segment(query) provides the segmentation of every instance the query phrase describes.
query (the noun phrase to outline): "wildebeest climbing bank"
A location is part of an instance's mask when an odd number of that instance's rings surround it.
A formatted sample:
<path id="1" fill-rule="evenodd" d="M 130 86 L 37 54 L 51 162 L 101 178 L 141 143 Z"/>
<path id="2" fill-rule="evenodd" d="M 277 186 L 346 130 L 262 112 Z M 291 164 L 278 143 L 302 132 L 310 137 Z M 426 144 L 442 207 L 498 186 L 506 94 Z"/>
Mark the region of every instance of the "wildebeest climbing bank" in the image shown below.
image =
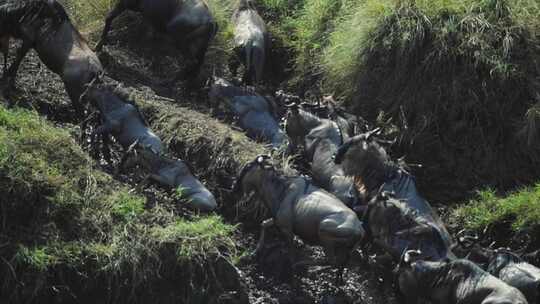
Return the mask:
<path id="1" fill-rule="evenodd" d="M 0 51 L 4 57 L 0 89 L 0 303 L 302 303 L 437 304 L 540 303 L 540 167 L 538 161 L 540 29 L 540 9 L 534 0 L 365 0 L 152 0 L 0 0 Z"/>

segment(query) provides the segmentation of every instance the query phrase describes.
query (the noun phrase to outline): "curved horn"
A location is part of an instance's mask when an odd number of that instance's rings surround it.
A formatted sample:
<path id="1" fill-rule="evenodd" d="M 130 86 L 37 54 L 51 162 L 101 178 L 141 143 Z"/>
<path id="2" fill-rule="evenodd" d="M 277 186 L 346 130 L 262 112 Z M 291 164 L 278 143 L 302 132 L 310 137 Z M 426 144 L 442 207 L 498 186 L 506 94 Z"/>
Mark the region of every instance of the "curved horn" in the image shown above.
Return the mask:
<path id="1" fill-rule="evenodd" d="M 298 104 L 296 102 L 292 102 L 292 103 L 287 104 L 284 106 L 292 112 L 296 114 L 298 113 L 300 108 Z"/>
<path id="2" fill-rule="evenodd" d="M 422 254 L 420 250 L 407 250 L 404 255 L 403 258 L 403 262 L 406 264 L 410 265 L 413 261 L 414 258 L 418 258 Z"/>
<path id="3" fill-rule="evenodd" d="M 363 135 L 362 134 L 351 138 L 344 143 L 339 147 L 337 151 L 332 157 L 334 159 L 334 163 L 337 164 L 341 164 L 345 155 L 352 145 L 357 142 L 363 139 Z"/>
<path id="4" fill-rule="evenodd" d="M 465 235 L 466 231 L 467 230 L 463 229 L 456 234 L 456 238 L 459 245 L 466 249 L 470 249 L 471 248 L 480 241 L 480 239 L 476 234 L 475 236 Z M 467 242 L 471 244 L 468 245 Z"/>
<path id="5" fill-rule="evenodd" d="M 372 136 L 380 135 L 382 131 L 382 128 L 380 127 L 378 127 L 370 131 L 365 134 L 365 138 L 366 140 L 370 140 Z"/>
<path id="6" fill-rule="evenodd" d="M 244 166 L 241 170 L 233 184 L 231 190 L 231 192 L 236 193 L 241 191 L 242 190 L 242 186 L 241 184 L 244 177 L 247 173 L 248 171 L 252 169 L 255 165 L 262 166 L 265 164 L 268 159 L 271 159 L 271 156 L 267 155 L 260 155 L 255 158 L 255 160 L 247 163 Z"/>

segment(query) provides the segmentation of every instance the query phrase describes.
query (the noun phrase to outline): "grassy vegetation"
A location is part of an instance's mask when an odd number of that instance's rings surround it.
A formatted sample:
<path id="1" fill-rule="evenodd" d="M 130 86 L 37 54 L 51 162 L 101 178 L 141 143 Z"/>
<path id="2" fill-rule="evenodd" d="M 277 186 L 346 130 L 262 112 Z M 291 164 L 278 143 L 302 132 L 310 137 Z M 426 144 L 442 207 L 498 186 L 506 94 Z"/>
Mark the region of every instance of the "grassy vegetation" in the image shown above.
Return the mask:
<path id="1" fill-rule="evenodd" d="M 509 226 L 515 231 L 540 227 L 540 184 L 536 184 L 535 186 L 526 188 L 510 194 L 504 197 L 498 197 L 493 190 L 487 190 L 479 192 L 477 199 L 472 200 L 467 204 L 455 209 L 452 214 L 452 219 L 465 228 L 481 231 L 488 226 L 501 225 Z"/>
<path id="2" fill-rule="evenodd" d="M 536 95 L 540 73 L 538 69 L 540 41 L 540 3 L 535 0 L 295 0 L 259 0 L 258 5 L 273 34 L 292 56 L 294 86 L 301 91 L 322 85 L 322 91 L 345 98 L 348 108 L 373 121 L 378 117 L 390 119 L 400 134 L 394 152 L 407 155 L 410 162 L 424 164 L 424 169 L 418 173 L 421 190 L 431 201 L 446 202 L 461 200 L 471 195 L 471 190 L 488 186 L 503 190 L 534 182 L 540 174 L 540 131 L 540 104 Z M 205 117 L 186 110 L 186 114 L 164 107 L 143 106 L 150 117 L 164 117 L 153 121 L 153 126 L 171 144 L 172 148 L 195 165 L 198 172 L 223 198 L 234 199 L 220 188 L 236 171 L 239 165 L 265 149 L 252 147 L 240 136 L 206 123 Z M 536 188 L 531 188 L 502 199 L 485 192 L 457 213 L 468 227 L 478 227 L 487 223 L 512 219 L 514 230 L 536 222 L 536 204 L 532 203 Z M 209 3 L 222 31 L 209 55 L 212 65 L 224 65 L 224 54 L 228 54 L 232 33 L 229 20 L 234 0 L 221 1 L 213 0 Z M 88 24 L 109 5 L 108 0 L 100 0 L 98 4 L 75 4 L 79 22 Z M 199 153 L 206 148 L 212 153 Z M 488 215 L 487 210 L 497 210 Z"/>
<path id="3" fill-rule="evenodd" d="M 35 114 L 24 110 L 9 110 L 0 105 L 0 244 L 0 275 L 3 279 L 0 288 L 3 300 L 26 303 L 55 299 L 55 303 L 71 303 L 74 296 L 95 301 L 111 300 L 116 303 L 143 303 L 150 300 L 159 302 L 165 298 L 195 302 L 206 303 L 218 288 L 209 270 L 217 257 L 224 255 L 235 259 L 236 252 L 234 240 L 235 227 L 224 223 L 219 216 L 182 218 L 174 214 L 175 206 L 164 203 L 150 209 L 146 208 L 146 199 L 129 191 L 106 174 L 94 169 L 95 164 L 79 147 L 66 130 L 55 127 Z M 165 286 L 172 287 L 165 293 L 159 292 Z"/>

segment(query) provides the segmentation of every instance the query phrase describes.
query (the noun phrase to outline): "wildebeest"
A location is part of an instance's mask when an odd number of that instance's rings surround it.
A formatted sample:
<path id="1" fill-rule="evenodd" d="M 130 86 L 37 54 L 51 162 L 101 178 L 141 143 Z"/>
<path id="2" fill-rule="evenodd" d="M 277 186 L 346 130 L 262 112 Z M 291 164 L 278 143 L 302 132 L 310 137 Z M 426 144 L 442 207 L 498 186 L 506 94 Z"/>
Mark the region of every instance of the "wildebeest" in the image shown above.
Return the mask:
<path id="1" fill-rule="evenodd" d="M 353 178 L 346 176 L 341 165 L 335 164 L 333 160 L 333 156 L 337 151 L 338 148 L 348 136 L 342 132 L 336 122 L 326 119 L 322 119 L 310 113 L 299 108 L 298 105 L 292 105 L 287 115 L 286 126 L 286 130 L 293 152 L 299 146 L 304 147 L 304 153 L 307 160 L 311 162 L 311 170 L 314 180 L 323 188 L 335 195 L 351 208 L 357 207 L 361 201 L 358 191 L 354 184 Z"/>
<path id="2" fill-rule="evenodd" d="M 10 41 L 9 36 L 2 36 L 4 37 L 0 37 L 0 52 L 3 54 L 4 58 L 3 77 L 6 77 L 7 75 L 8 60 L 9 52 Z"/>
<path id="3" fill-rule="evenodd" d="M 408 251 L 404 256 L 396 272 L 398 277 L 398 288 L 407 303 L 417 303 L 419 299 L 428 300 L 436 304 L 528 304 L 527 300 L 520 291 L 486 272 L 472 262 L 464 259 L 436 261 L 415 260 L 414 251 Z"/>
<path id="4" fill-rule="evenodd" d="M 185 162 L 179 159 L 175 159 L 155 153 L 150 147 L 137 143 L 128 151 L 121 164 L 120 170 L 131 168 L 137 165 L 140 166 L 147 175 L 145 179 L 139 186 L 140 189 L 150 182 L 154 182 L 169 189 L 176 190 L 189 202 L 192 207 L 202 212 L 211 212 L 217 208 L 216 200 L 213 194 L 193 175 Z"/>
<path id="5" fill-rule="evenodd" d="M 464 236 L 460 236 L 458 240 L 461 247 L 460 249 L 465 252 L 468 259 L 476 263 L 485 269 L 494 276 L 500 279 L 511 286 L 515 287 L 521 291 L 525 296 L 529 303 L 540 303 L 540 269 L 532 265 L 527 262 L 517 254 L 507 249 L 502 248 L 494 249 L 483 247 L 478 244 L 479 239 L 476 237 Z"/>
<path id="6" fill-rule="evenodd" d="M 502 249 L 497 249 L 494 253 L 488 266 L 487 271 L 511 286 L 515 287 L 523 293 L 527 299 L 529 303 L 540 303 L 540 269 L 526 262 L 520 257 L 508 250 Z"/>
<path id="7" fill-rule="evenodd" d="M 103 78 L 97 79 L 96 77 L 88 86 L 83 97 L 86 100 L 93 106 L 97 108 L 103 121 L 102 125 L 95 129 L 92 135 L 94 143 L 96 136 L 101 135 L 107 137 L 111 134 L 126 151 L 136 142 L 140 145 L 145 147 L 157 155 L 163 153 L 163 146 L 159 137 L 153 133 L 146 123 L 135 103 L 129 99 L 129 95 L 125 89 L 121 88 L 117 82 Z"/>
<path id="8" fill-rule="evenodd" d="M 238 2 L 232 16 L 232 23 L 234 26 L 234 41 L 236 58 L 231 58 L 230 69 L 235 76 L 239 61 L 243 62 L 245 66 L 245 71 L 243 81 L 248 84 L 255 82 L 259 82 L 262 80 L 266 54 L 269 47 L 269 41 L 268 34 L 265 23 L 258 13 L 253 0 L 238 0 Z"/>
<path id="9" fill-rule="evenodd" d="M 362 220 L 366 229 L 368 237 L 373 243 L 380 247 L 394 259 L 397 263 L 408 249 L 416 249 L 421 251 L 424 258 L 432 260 L 441 260 L 447 258 L 455 258 L 446 242 L 445 237 L 437 226 L 409 206 L 406 202 L 396 199 L 392 193 L 382 192 L 370 201 Z"/>
<path id="10" fill-rule="evenodd" d="M 118 0 L 116 5 L 106 18 L 104 27 L 101 38 L 96 47 L 96 51 L 100 51 L 107 40 L 107 37 L 112 25 L 113 20 L 126 10 L 130 10 L 140 12 L 145 20 L 151 24 L 158 32 L 165 33 L 172 40 L 174 44 L 184 55 L 191 62 L 184 73 L 179 73 L 176 78 L 177 79 L 197 76 L 204 61 L 204 58 L 210 42 L 216 34 L 218 30 L 218 26 L 211 13 L 208 6 L 204 0 Z"/>
<path id="11" fill-rule="evenodd" d="M 340 146 L 335 156 L 335 163 L 341 164 L 346 175 L 354 177 L 366 190 L 368 199 L 372 198 L 382 191 L 392 193 L 395 198 L 403 202 L 425 220 L 438 230 L 444 241 L 446 247 L 450 248 L 452 244 L 452 239 L 444 224 L 430 205 L 417 191 L 414 177 L 410 174 L 400 165 L 391 160 L 385 150 L 379 143 L 375 136 L 380 131 L 376 129 L 353 137 Z"/>
<path id="12" fill-rule="evenodd" d="M 293 241 L 295 234 L 308 244 L 319 245 L 323 247 L 328 257 L 333 258 L 340 269 L 338 276 L 340 281 L 344 266 L 347 262 L 351 252 L 363 238 L 365 234 L 362 224 L 355 213 L 334 196 L 310 183 L 307 178 L 296 176 L 290 177 L 278 172 L 270 162 L 270 156 L 258 156 L 255 160 L 246 164 L 241 171 L 233 188 L 233 193 L 248 193 L 255 191 L 257 197 L 261 199 L 270 211 L 272 218 L 263 222 L 261 236 L 256 251 L 259 252 L 263 247 L 265 236 L 265 230 L 272 225 L 276 225 L 289 242 Z"/>
<path id="13" fill-rule="evenodd" d="M 15 86 L 15 78 L 20 64 L 30 49 L 35 49 L 39 57 L 47 67 L 62 78 L 67 92 L 78 114 L 83 115 L 84 109 L 80 101 L 80 97 L 88 83 L 98 75 L 103 73 L 102 65 L 96 55 L 88 46 L 85 40 L 74 26 L 62 5 L 55 0 L 8 0 L 0 4 L 0 37 L 11 37 L 22 40 L 22 46 L 18 49 L 16 59 L 5 74 L 11 87 Z"/>
<path id="14" fill-rule="evenodd" d="M 246 89 L 235 86 L 223 79 L 214 77 L 210 88 L 209 97 L 213 107 L 218 107 L 221 102 L 225 103 L 227 109 L 237 117 L 241 128 L 247 132 L 248 136 L 255 139 L 261 139 L 272 144 L 273 148 L 280 148 L 286 144 L 286 136 L 274 115 L 274 106 L 269 100 L 254 92 Z"/>

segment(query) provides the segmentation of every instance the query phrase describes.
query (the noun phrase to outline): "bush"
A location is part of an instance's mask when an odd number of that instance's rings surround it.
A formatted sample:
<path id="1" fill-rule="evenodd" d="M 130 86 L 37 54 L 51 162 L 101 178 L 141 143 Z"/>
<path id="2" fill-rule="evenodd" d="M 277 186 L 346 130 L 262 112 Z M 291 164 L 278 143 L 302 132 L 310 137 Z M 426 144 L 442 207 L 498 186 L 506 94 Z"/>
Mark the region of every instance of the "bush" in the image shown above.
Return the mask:
<path id="1" fill-rule="evenodd" d="M 151 209 L 145 207 L 146 199 L 129 191 L 105 174 L 94 169 L 95 164 L 77 145 L 66 130 L 57 128 L 33 113 L 21 110 L 9 110 L 0 105 L 0 211 L 1 225 L 0 270 L 2 299 L 8 302 L 39 302 L 73 303 L 73 296 L 98 302 L 113 299 L 114 303 L 161 302 L 166 298 L 182 299 L 186 302 L 195 302 L 195 296 L 202 302 L 208 301 L 219 291 L 211 266 L 219 256 L 228 256 L 232 261 L 236 254 L 234 239 L 235 227 L 224 223 L 219 216 L 184 218 L 174 215 L 175 205 L 164 203 Z M 173 283 L 178 285 L 164 293 L 161 289 Z"/>

